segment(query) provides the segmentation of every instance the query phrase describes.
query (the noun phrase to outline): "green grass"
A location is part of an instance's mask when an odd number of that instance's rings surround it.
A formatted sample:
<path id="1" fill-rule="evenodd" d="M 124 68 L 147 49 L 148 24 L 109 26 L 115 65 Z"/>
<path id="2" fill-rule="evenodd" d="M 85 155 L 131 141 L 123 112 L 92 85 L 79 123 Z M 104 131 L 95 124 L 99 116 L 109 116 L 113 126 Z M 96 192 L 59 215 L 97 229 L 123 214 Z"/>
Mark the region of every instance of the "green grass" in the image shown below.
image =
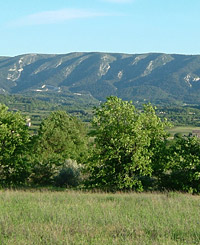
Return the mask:
<path id="1" fill-rule="evenodd" d="M 189 135 L 187 134 L 192 133 L 193 130 L 200 130 L 200 127 L 186 126 L 177 126 L 175 127 L 174 127 L 168 130 L 170 134 L 174 135 L 176 133 L 181 133 L 183 135 Z"/>
<path id="2" fill-rule="evenodd" d="M 71 244 L 136 244 L 200 244 L 200 197 L 196 196 L 175 193 L 161 194 L 137 194 L 133 193 L 127 194 L 107 194 L 72 192 L 32 191 L 0 191 L 0 244 Z"/>

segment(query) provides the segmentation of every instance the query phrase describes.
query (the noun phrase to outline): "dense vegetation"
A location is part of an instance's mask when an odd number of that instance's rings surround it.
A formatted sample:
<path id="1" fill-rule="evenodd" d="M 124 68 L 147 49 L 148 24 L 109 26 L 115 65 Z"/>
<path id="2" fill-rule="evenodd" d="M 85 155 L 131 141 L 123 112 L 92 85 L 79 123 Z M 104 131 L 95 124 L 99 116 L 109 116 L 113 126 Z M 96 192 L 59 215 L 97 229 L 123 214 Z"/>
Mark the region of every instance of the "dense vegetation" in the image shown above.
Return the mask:
<path id="1" fill-rule="evenodd" d="M 149 190 L 176 190 L 196 193 L 200 193 L 200 157 L 199 153 L 200 149 L 200 138 L 187 136 L 175 135 L 174 139 L 169 139 L 167 129 L 170 125 L 166 120 L 162 120 L 156 115 L 155 110 L 150 104 L 144 105 L 143 109 L 138 109 L 130 102 L 124 101 L 116 97 L 111 96 L 103 103 L 95 109 L 93 121 L 90 130 L 77 118 L 63 111 L 55 111 L 48 115 L 40 124 L 37 134 L 31 134 L 28 129 L 25 118 L 18 112 L 17 113 L 10 111 L 2 104 L 0 108 L 0 128 L 1 132 L 0 137 L 0 168 L 0 182 L 1 186 L 11 186 L 28 185 L 32 186 L 43 185 L 67 186 L 83 188 L 101 189 L 110 191 L 127 190 L 134 190 L 138 191 Z"/>
<path id="2" fill-rule="evenodd" d="M 87 122 L 91 121 L 93 107 L 98 105 L 99 101 L 89 100 L 86 98 L 78 96 L 64 96 L 61 94 L 58 95 L 53 93 L 44 93 L 46 94 L 34 95 L 5 95 L 0 95 L 0 103 L 6 105 L 12 111 L 20 111 L 22 114 L 31 119 L 31 126 L 29 129 L 33 132 L 31 133 L 36 133 L 39 128 L 39 126 L 43 119 L 47 117 L 51 112 L 59 110 L 66 111 L 72 115 L 82 119 L 82 121 Z"/>
<path id="3" fill-rule="evenodd" d="M 158 114 L 160 118 L 166 118 L 175 125 L 183 126 L 188 125 L 200 127 L 200 107 L 198 106 L 193 105 L 187 106 L 189 105 L 181 106 L 169 106 L 165 105 L 167 106 L 158 106 L 157 114 Z"/>
<path id="4" fill-rule="evenodd" d="M 152 164 L 157 164 L 155 163 L 158 159 L 163 144 L 167 137 L 167 132 L 164 130 L 167 124 L 162 122 L 156 115 L 154 110 L 151 105 L 144 106 L 143 112 L 137 111 L 133 105 L 116 97 L 111 97 L 97 110 L 93 121 L 95 141 L 95 146 L 93 150 L 92 160 L 89 166 L 89 170 L 94 187 L 104 187 L 110 189 L 135 189 L 139 190 L 143 188 L 140 178 L 142 177 L 151 175 L 153 168 Z"/>
<path id="5" fill-rule="evenodd" d="M 36 133 L 42 120 L 46 117 L 53 111 L 61 110 L 69 113 L 69 114 L 79 118 L 84 122 L 89 123 L 93 116 L 93 108 L 101 103 L 98 101 L 93 99 L 89 100 L 87 96 L 81 96 L 71 95 L 66 96 L 61 93 L 58 94 L 47 92 L 46 93 L 21 95 L 4 95 L 0 94 L 0 103 L 6 105 L 12 111 L 19 111 L 28 118 L 32 119 L 31 120 L 31 126 L 29 129 L 32 133 Z M 166 118 L 176 126 L 189 126 L 200 127 L 200 107 L 197 105 L 186 105 L 182 106 L 174 105 L 167 104 L 163 106 L 156 103 L 157 108 L 155 113 L 162 119 Z M 141 110 L 144 102 L 142 103 L 134 103 L 134 105 L 137 109 Z"/>

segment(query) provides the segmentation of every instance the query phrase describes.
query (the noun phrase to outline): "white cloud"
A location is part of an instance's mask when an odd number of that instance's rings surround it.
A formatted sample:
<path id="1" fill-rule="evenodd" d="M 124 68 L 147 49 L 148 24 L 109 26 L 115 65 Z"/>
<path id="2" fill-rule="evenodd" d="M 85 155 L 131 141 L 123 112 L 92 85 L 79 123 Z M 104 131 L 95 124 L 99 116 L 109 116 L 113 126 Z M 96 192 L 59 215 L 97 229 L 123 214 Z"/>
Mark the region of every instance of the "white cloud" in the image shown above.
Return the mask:
<path id="1" fill-rule="evenodd" d="M 86 18 L 98 17 L 103 16 L 107 16 L 111 14 L 92 11 L 91 11 L 80 9 L 62 9 L 60 10 L 50 11 L 46 11 L 37 13 L 23 17 L 22 18 L 17 20 L 10 23 L 9 22 L 9 26 L 29 26 L 34 25 L 53 24 L 58 23 L 73 19 Z"/>

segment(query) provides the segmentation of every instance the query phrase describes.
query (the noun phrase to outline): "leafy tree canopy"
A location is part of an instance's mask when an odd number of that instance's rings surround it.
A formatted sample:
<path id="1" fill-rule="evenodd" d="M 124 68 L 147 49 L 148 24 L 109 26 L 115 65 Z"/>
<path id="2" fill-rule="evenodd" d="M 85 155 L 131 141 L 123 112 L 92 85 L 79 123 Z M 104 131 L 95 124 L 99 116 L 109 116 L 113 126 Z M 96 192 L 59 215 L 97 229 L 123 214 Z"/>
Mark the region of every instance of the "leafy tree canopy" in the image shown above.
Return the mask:
<path id="1" fill-rule="evenodd" d="M 71 159 L 76 160 L 81 163 L 83 162 L 87 151 L 86 150 L 87 141 L 86 134 L 86 130 L 82 123 L 77 119 L 69 115 L 63 111 L 57 111 L 51 113 L 49 117 L 44 120 L 41 124 L 38 134 L 35 138 L 33 147 L 34 159 L 34 167 L 35 177 L 37 176 L 38 181 L 45 182 L 50 181 L 53 176 L 58 169 L 58 167 L 62 165 L 66 159 Z"/>
<path id="2" fill-rule="evenodd" d="M 23 183 L 27 177 L 29 173 L 30 166 L 27 161 L 26 157 L 27 155 L 29 139 L 28 128 L 26 125 L 26 120 L 22 117 L 20 113 L 16 113 L 10 112 L 6 106 L 0 104 L 0 181 L 3 185 L 7 184 L 8 185 L 13 185 Z"/>
<path id="3" fill-rule="evenodd" d="M 187 191 L 193 193 L 200 193 L 200 153 L 199 155 L 200 149 L 200 139 L 196 137 L 178 137 L 172 142 L 168 150 L 168 162 L 165 166 L 165 172 L 169 174 L 164 175 L 162 180 L 162 184 L 165 188 L 174 190 L 183 191 Z"/>
<path id="4" fill-rule="evenodd" d="M 95 115 L 93 122 L 94 132 L 95 138 L 93 155 L 88 169 L 90 173 L 90 184 L 92 187 L 112 189 L 131 189 L 142 190 L 142 184 L 140 180 L 141 176 L 151 175 L 156 164 L 151 161 L 160 153 L 159 147 L 164 143 L 167 136 L 165 129 L 166 123 L 161 121 L 156 115 L 153 107 L 149 104 L 144 106 L 143 111 L 138 111 L 132 104 L 132 102 L 124 101 L 116 97 L 112 96 L 98 108 L 96 108 Z"/>

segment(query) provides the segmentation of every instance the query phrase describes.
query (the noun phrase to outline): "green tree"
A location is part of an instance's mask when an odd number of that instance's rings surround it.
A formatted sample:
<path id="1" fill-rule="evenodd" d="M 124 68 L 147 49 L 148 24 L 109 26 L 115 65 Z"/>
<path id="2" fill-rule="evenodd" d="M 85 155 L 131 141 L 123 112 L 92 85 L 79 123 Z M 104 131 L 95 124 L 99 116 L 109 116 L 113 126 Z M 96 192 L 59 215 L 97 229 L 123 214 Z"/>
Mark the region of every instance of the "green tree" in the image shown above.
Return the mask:
<path id="1" fill-rule="evenodd" d="M 29 137 L 28 128 L 26 125 L 26 120 L 22 117 L 20 113 L 16 113 L 10 112 L 6 106 L 0 104 L 0 183 L 3 185 L 16 185 L 24 183 L 29 175 L 30 169 L 30 165 L 27 160 L 28 147 L 29 141 Z"/>
<path id="2" fill-rule="evenodd" d="M 139 112 L 132 104 L 131 102 L 124 101 L 116 97 L 111 96 L 98 108 L 96 108 L 95 115 L 93 122 L 94 131 L 93 132 L 95 137 L 93 153 L 87 170 L 90 172 L 90 186 L 98 188 L 103 188 L 112 190 L 121 189 L 132 189 L 141 190 L 143 189 L 141 177 L 146 176 L 150 176 L 157 165 L 156 163 L 152 163 L 152 159 L 155 159 L 160 153 L 159 147 L 163 144 L 167 136 L 165 129 L 166 123 L 164 123 L 156 116 L 155 111 L 151 105 L 145 105 L 143 112 Z"/>
<path id="3" fill-rule="evenodd" d="M 47 118 L 41 123 L 38 135 L 34 137 L 33 148 L 33 169 L 32 178 L 35 182 L 43 184 L 46 183 L 50 183 L 53 179 L 53 178 L 62 166 L 67 159 L 71 159 L 75 160 L 79 163 L 82 163 L 87 153 L 87 143 L 86 130 L 83 124 L 76 118 L 69 115 L 63 111 L 57 111 L 51 113 L 49 117 Z"/>
<path id="4" fill-rule="evenodd" d="M 174 140 L 169 147 L 168 152 L 168 163 L 165 167 L 165 173 L 162 179 L 162 186 L 166 188 L 181 191 L 186 191 L 194 193 L 200 193 L 200 153 L 199 155 L 200 149 L 200 139 L 196 137 L 179 137 L 174 139 Z"/>

